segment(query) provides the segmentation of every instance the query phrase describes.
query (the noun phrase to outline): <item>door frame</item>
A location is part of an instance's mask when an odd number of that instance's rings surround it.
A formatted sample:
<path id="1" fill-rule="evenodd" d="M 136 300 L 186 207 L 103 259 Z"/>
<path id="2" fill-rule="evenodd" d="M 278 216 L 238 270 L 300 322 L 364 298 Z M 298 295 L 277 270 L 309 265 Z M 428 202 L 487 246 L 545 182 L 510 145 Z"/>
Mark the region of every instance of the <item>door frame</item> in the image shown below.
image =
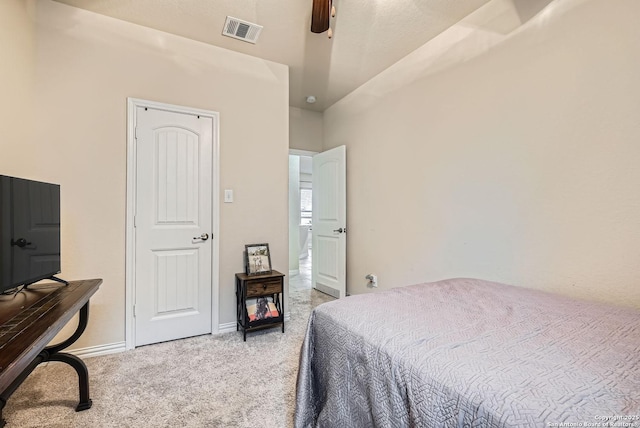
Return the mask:
<path id="1" fill-rule="evenodd" d="M 219 228 L 220 224 L 219 181 L 220 170 L 219 165 L 219 113 L 212 111 L 127 97 L 127 156 L 126 230 L 125 267 L 125 350 L 135 349 L 135 321 L 134 316 L 135 294 L 135 251 L 136 237 L 134 225 L 134 214 L 136 210 L 136 145 L 135 130 L 137 121 L 136 112 L 137 107 L 145 107 L 172 112 L 210 117 L 213 125 L 212 136 L 212 233 L 212 275 L 211 287 L 212 309 L 211 330 L 213 334 L 219 332 Z"/>

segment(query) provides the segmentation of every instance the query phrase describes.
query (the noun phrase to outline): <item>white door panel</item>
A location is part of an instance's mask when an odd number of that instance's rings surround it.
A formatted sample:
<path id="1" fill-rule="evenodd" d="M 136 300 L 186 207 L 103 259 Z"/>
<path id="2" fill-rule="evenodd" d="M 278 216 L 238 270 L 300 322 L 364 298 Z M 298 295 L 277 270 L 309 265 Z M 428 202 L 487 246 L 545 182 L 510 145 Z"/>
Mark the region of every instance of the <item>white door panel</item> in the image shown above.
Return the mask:
<path id="1" fill-rule="evenodd" d="M 136 346 L 187 337 L 211 332 L 212 236 L 212 172 L 213 118 L 149 108 L 138 107 L 136 113 L 136 171 L 136 206 L 135 227 L 136 233 L 135 324 Z"/>
<path id="2" fill-rule="evenodd" d="M 154 137 L 158 146 L 155 153 L 156 158 L 155 185 L 157 189 L 156 221 L 158 225 L 168 224 L 173 227 L 181 224 L 194 226 L 198 225 L 199 189 L 199 147 L 198 135 L 188 130 L 170 127 L 154 130 Z"/>
<path id="3" fill-rule="evenodd" d="M 318 290 L 339 298 L 346 296 L 346 146 L 341 146 L 313 156 L 313 176 L 312 265 L 313 286 Z"/>

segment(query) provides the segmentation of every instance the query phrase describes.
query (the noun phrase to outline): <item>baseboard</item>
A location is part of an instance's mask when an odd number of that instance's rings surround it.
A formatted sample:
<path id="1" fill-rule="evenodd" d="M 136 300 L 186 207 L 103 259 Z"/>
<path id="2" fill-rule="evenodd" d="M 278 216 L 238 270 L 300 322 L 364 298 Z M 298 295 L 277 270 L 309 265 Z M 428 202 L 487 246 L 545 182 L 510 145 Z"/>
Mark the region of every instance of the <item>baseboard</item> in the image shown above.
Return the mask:
<path id="1" fill-rule="evenodd" d="M 89 347 L 70 350 L 66 352 L 81 358 L 87 358 L 112 354 L 126 351 L 125 343 L 124 341 L 115 343 L 93 346 Z"/>
<path id="2" fill-rule="evenodd" d="M 219 324 L 218 333 L 216 334 L 221 334 L 236 331 L 236 322 L 231 322 L 227 323 L 223 323 Z"/>

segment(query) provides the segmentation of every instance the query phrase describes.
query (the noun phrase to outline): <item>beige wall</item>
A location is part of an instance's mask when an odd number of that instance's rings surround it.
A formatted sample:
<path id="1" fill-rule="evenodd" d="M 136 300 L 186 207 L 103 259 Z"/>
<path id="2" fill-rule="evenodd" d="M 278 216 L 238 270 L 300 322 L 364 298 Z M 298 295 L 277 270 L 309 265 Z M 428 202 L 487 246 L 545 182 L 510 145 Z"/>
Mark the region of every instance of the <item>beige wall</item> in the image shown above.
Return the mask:
<path id="1" fill-rule="evenodd" d="M 318 152 L 322 151 L 323 137 L 323 114 L 319 112 L 292 107 L 289 107 L 289 125 L 290 135 L 289 148 L 294 149 Z"/>
<path id="2" fill-rule="evenodd" d="M 27 158 L 26 152 L 15 157 L 7 156 L 9 148 L 19 142 L 31 139 L 31 134 L 33 121 L 32 110 L 33 81 L 35 50 L 33 24 L 29 14 L 30 4 L 22 0 L 2 0 L 0 4 L 0 131 L 0 174 L 20 176 Z"/>
<path id="3" fill-rule="evenodd" d="M 274 267 L 286 272 L 288 259 L 288 70 L 285 66 L 163 33 L 48 1 L 40 0 L 37 4 L 36 25 L 37 57 L 35 67 L 36 107 L 29 117 L 36 135 L 33 141 L 16 141 L 6 147 L 0 165 L 2 171 L 10 170 L 11 159 L 21 159 L 20 175 L 60 183 L 62 191 L 62 278 L 73 279 L 100 277 L 105 281 L 92 303 L 89 328 L 76 347 L 122 342 L 125 336 L 125 222 L 127 97 L 132 97 L 216 111 L 220 113 L 220 189 L 233 189 L 235 202 L 230 204 L 220 203 L 220 267 L 219 278 L 220 323 L 235 322 L 234 273 L 243 270 L 242 257 L 245 243 L 269 242 Z M 257 212 L 260 221 L 246 221 L 255 218 Z"/>
<path id="4" fill-rule="evenodd" d="M 479 12 L 410 55 L 324 112 L 325 149 L 347 144 L 348 215 L 348 291 L 353 294 L 367 292 L 365 274 L 377 272 L 381 289 L 450 277 L 476 277 L 558 292 L 570 295 L 640 307 L 640 86 L 640 28 L 637 24 L 640 2 L 633 0 L 606 1 L 602 0 L 556 0 L 536 17 L 511 33 L 508 25 L 510 1 L 493 1 Z"/>

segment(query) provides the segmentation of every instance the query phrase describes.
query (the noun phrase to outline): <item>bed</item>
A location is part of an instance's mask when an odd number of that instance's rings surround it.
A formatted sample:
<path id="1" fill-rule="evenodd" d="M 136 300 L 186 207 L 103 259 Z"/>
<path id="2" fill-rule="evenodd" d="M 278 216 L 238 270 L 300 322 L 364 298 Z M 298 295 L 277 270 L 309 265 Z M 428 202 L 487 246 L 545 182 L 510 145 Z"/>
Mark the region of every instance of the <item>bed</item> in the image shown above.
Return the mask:
<path id="1" fill-rule="evenodd" d="M 320 305 L 311 314 L 301 352 L 296 395 L 295 427 L 515 427 L 612 426 L 640 427 L 640 310 L 574 299 L 534 290 L 474 279 L 451 279 L 349 297 Z"/>

